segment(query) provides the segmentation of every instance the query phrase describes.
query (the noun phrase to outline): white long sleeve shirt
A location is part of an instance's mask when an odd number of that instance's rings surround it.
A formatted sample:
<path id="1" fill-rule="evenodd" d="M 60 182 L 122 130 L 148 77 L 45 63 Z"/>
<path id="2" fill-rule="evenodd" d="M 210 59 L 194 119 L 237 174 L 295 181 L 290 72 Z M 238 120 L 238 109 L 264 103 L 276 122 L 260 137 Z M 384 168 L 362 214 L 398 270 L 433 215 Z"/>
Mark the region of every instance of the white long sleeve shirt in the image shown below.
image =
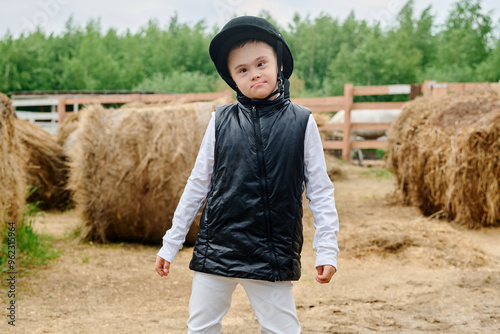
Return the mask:
<path id="1" fill-rule="evenodd" d="M 316 251 L 315 266 L 326 265 L 332 265 L 337 269 L 337 256 L 339 252 L 337 237 L 339 229 L 339 223 L 334 196 L 334 187 L 327 173 L 322 144 L 317 125 L 312 115 L 310 115 L 307 124 L 304 143 L 304 168 L 306 195 L 314 220 L 315 233 L 313 240 L 313 247 Z M 199 151 L 196 161 L 173 217 L 172 226 L 163 237 L 163 245 L 157 255 L 172 263 L 178 252 L 182 247 L 191 224 L 206 199 L 211 183 L 214 161 L 215 131 L 215 112 L 213 112 Z"/>

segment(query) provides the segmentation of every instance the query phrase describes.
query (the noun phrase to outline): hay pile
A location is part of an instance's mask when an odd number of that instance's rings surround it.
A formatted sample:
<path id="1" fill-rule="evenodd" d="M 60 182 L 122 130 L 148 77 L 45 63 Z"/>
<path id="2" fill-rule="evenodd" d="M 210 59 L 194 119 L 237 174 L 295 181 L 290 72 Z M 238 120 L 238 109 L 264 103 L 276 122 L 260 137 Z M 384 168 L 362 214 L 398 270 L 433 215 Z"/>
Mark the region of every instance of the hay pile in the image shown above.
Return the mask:
<path id="1" fill-rule="evenodd" d="M 59 125 L 56 138 L 58 144 L 65 150 L 69 150 L 74 144 L 75 139 L 74 134 L 77 128 L 78 128 L 80 113 L 73 112 Z"/>
<path id="2" fill-rule="evenodd" d="M 484 252 L 473 242 L 462 233 L 446 224 L 437 223 L 431 219 L 423 217 L 417 219 L 384 219 L 382 224 L 378 224 L 379 220 L 372 221 L 368 224 L 360 224 L 352 228 L 345 228 L 341 246 L 345 251 L 343 256 L 347 258 L 357 258 L 370 263 L 374 257 L 394 260 L 398 259 L 408 264 L 431 268 L 444 268 L 448 267 L 473 268 L 482 267 L 489 264 L 493 259 Z M 397 215 L 397 211 L 390 212 Z"/>
<path id="3" fill-rule="evenodd" d="M 328 125 L 332 117 L 330 113 L 324 113 L 314 112 L 312 114 L 315 120 L 318 127 L 319 129 L 323 126 Z M 322 141 L 331 140 L 335 138 L 342 137 L 342 135 L 340 131 L 334 130 L 320 130 L 320 137 Z"/>
<path id="4" fill-rule="evenodd" d="M 320 127 L 329 123 L 331 117 L 329 114 L 314 112 L 316 113 L 312 113 L 312 115 L 317 124 L 318 127 Z"/>
<path id="5" fill-rule="evenodd" d="M 69 184 L 77 208 L 80 212 L 85 225 L 84 235 L 98 241 L 125 241 L 151 243 L 160 243 L 165 232 L 171 225 L 172 217 L 195 161 L 205 131 L 215 107 L 221 101 L 183 104 L 168 104 L 125 106 L 119 109 L 104 109 L 101 105 L 88 106 L 80 112 L 79 126 L 75 136 L 75 145 L 69 153 L 71 160 L 71 172 Z M 187 242 L 191 243 L 195 240 L 198 228 L 199 214 L 187 236 Z"/>
<path id="6" fill-rule="evenodd" d="M 24 169 L 25 165 L 23 149 L 14 127 L 15 115 L 10 99 L 5 95 L 0 93 L 0 153 L 1 157 L 0 164 L 0 183 L 1 187 L 0 196 L 0 222 L 9 221 L 19 221 L 25 204 L 26 190 L 26 180 L 24 176 Z"/>
<path id="7" fill-rule="evenodd" d="M 66 160 L 67 160 L 62 148 L 57 142 L 55 137 L 40 127 L 25 120 L 17 119 L 14 121 L 16 133 L 25 149 L 26 157 L 26 172 L 27 184 L 33 187 L 36 187 L 36 191 L 27 199 L 30 203 L 40 201 L 39 207 L 43 209 L 57 209 L 62 210 L 66 209 L 69 203 L 69 193 L 66 187 L 69 167 Z"/>
<path id="8" fill-rule="evenodd" d="M 327 169 L 327 173 L 332 182 L 336 182 L 335 181 L 344 179 L 347 177 L 346 172 L 342 169 L 341 164 L 342 164 L 340 160 L 333 155 L 325 151 L 324 155 Z"/>
<path id="9" fill-rule="evenodd" d="M 394 170 L 397 179 L 400 195 L 405 203 L 418 206 L 425 215 L 441 215 L 459 224 L 472 228 L 500 225 L 500 96 L 494 91 L 483 90 L 450 95 L 445 97 L 428 99 L 420 98 L 405 104 L 400 115 L 393 124 L 388 137 L 388 167 Z"/>

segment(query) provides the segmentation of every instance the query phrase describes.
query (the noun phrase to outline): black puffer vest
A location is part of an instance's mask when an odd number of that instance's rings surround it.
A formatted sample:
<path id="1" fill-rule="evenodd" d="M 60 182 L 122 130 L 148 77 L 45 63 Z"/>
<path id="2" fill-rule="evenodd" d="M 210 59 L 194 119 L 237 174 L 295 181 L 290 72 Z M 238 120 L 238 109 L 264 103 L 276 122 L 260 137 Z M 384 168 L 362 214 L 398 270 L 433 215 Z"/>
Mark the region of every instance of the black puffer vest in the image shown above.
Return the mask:
<path id="1" fill-rule="evenodd" d="M 215 123 L 215 136 L 214 169 L 210 189 L 200 223 L 199 232 L 190 265 L 191 270 L 232 277 L 272 281 L 298 280 L 301 272 L 300 257 L 303 242 L 302 225 L 302 195 L 304 184 L 304 138 L 310 110 L 292 103 L 282 96 L 272 101 L 261 102 L 254 105 L 237 103 L 216 108 Z"/>

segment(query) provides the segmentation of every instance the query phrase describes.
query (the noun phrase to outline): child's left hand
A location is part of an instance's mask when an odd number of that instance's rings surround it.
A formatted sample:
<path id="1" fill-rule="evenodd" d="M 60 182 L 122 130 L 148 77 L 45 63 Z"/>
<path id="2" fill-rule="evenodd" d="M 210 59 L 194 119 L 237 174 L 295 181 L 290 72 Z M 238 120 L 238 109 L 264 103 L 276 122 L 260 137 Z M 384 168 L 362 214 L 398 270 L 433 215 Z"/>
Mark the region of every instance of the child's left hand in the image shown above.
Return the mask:
<path id="1" fill-rule="evenodd" d="M 322 284 L 327 283 L 329 283 L 331 279 L 336 272 L 336 268 L 331 265 L 321 265 L 323 266 L 318 266 L 316 267 L 318 274 L 316 277 L 316 281 Z"/>

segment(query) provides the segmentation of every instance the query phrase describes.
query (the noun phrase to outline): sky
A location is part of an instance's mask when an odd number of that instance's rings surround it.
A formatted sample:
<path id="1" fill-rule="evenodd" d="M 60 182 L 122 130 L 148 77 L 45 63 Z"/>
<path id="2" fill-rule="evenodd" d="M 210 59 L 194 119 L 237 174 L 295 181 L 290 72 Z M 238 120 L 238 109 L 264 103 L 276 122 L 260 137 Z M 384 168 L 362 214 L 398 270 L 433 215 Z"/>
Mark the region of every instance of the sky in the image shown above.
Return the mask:
<path id="1" fill-rule="evenodd" d="M 0 39 L 8 32 L 17 37 L 23 32 L 33 31 L 39 25 L 45 33 L 59 34 L 64 30 L 64 25 L 71 16 L 76 24 L 83 26 L 91 19 L 99 19 L 104 32 L 113 27 L 121 34 L 128 30 L 135 33 L 151 19 L 156 19 L 162 27 L 168 25 L 170 18 L 177 13 L 178 19 L 181 23 L 194 24 L 203 19 L 209 27 L 221 27 L 234 15 L 257 15 L 264 9 L 270 12 L 272 17 L 277 20 L 280 25 L 285 26 L 292 20 L 295 13 L 299 13 L 303 17 L 308 15 L 312 18 L 318 17 L 322 12 L 343 20 L 353 10 L 357 19 L 364 19 L 371 23 L 378 20 L 384 25 L 393 23 L 397 13 L 407 0 L 349 0 L 345 1 L 325 0 L 254 0 L 250 1 L 238 0 L 186 0 L 182 1 L 162 0 L 58 0 L 0 0 Z M 418 15 L 428 6 L 432 4 L 432 11 L 439 23 L 444 21 L 455 0 L 415 0 L 415 10 Z M 493 11 L 492 18 L 498 26 L 500 21 L 500 0 L 481 0 L 484 12 Z"/>

